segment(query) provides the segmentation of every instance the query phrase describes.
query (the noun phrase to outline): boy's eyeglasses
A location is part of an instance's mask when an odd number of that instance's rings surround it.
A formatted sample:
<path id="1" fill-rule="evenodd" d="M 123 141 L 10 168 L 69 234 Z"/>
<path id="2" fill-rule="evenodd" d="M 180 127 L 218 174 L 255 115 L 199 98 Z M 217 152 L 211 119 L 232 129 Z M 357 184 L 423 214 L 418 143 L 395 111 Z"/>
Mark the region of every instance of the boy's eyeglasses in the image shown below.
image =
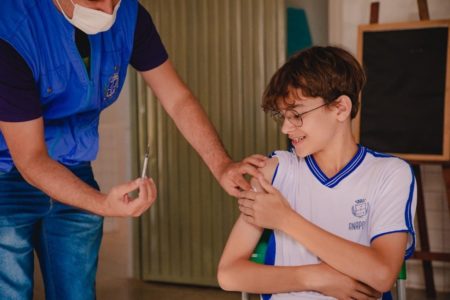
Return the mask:
<path id="1" fill-rule="evenodd" d="M 301 127 L 303 124 L 303 119 L 302 117 L 306 114 L 318 109 L 329 104 L 330 103 L 325 103 L 317 107 L 302 113 L 298 113 L 297 111 L 293 110 L 287 110 L 284 114 L 280 112 L 277 112 L 272 115 L 272 118 L 277 122 L 282 125 L 283 124 L 285 119 L 286 119 L 293 125 L 297 127 Z"/>

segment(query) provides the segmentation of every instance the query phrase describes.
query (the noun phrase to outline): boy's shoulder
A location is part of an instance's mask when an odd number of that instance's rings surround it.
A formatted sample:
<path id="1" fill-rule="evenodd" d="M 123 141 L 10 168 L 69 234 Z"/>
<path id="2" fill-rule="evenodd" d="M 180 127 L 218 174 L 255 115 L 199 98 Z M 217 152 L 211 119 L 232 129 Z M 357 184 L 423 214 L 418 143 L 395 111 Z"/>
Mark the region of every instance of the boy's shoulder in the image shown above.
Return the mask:
<path id="1" fill-rule="evenodd" d="M 275 150 L 277 151 L 273 151 L 269 156 L 272 160 L 272 158 L 276 158 L 278 162 L 286 161 L 291 162 L 297 161 L 300 159 L 294 152 L 283 150 Z"/>
<path id="2" fill-rule="evenodd" d="M 288 151 L 278 150 L 274 151 L 267 155 L 270 158 L 266 162 L 265 166 L 258 169 L 263 175 L 266 180 L 270 182 L 274 179 L 275 175 L 280 167 L 284 169 L 290 165 L 299 160 L 295 153 L 290 152 Z"/>
<path id="3" fill-rule="evenodd" d="M 380 152 L 372 150 L 373 149 L 366 148 L 367 157 L 372 163 L 375 166 L 382 169 L 387 172 L 410 172 L 411 168 L 409 163 L 403 159 L 393 155 Z"/>

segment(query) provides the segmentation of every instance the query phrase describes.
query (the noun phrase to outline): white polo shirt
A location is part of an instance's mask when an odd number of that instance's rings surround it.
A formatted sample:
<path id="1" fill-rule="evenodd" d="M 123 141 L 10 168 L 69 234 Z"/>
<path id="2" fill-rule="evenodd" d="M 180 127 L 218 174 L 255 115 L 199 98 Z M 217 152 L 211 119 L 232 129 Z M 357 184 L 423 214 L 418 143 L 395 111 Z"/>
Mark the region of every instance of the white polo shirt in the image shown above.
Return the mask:
<path id="1" fill-rule="evenodd" d="M 416 203 L 416 184 L 412 168 L 404 161 L 398 158 L 370 150 L 360 145 L 358 151 L 351 161 L 335 176 L 329 178 L 322 172 L 312 156 L 300 158 L 294 153 L 283 151 L 278 151 L 273 154 L 279 161 L 273 180 L 273 186 L 277 188 L 289 202 L 292 208 L 309 221 L 329 232 L 346 239 L 364 245 L 369 246 L 372 240 L 382 235 L 397 232 L 408 232 L 408 243 L 405 258 L 412 255 L 415 245 L 415 233 L 413 225 Z M 270 243 L 266 260 L 280 266 L 295 266 L 319 263 L 319 259 L 291 237 L 279 231 L 275 231 Z M 267 294 L 263 299 L 335 299 L 313 292 L 273 294 L 270 298 Z"/>

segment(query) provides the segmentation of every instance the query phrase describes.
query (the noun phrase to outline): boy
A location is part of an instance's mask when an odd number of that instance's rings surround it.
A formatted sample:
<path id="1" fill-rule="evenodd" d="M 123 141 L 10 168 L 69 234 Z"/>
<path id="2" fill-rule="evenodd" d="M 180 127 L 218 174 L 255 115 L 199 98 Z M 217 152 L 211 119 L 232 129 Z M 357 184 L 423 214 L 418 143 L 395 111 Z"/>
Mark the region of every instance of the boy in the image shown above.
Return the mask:
<path id="1" fill-rule="evenodd" d="M 334 47 L 313 47 L 295 55 L 274 74 L 264 94 L 263 107 L 282 123 L 281 131 L 289 137 L 293 147 L 292 152 L 275 151 L 266 166 L 261 169 L 262 175 L 252 180 L 255 190 L 244 193 L 244 197 L 239 200 L 241 214 L 230 235 L 219 264 L 218 279 L 222 289 L 268 294 L 263 299 L 376 299 L 391 288 L 405 258 L 409 257 L 414 251 L 415 237 L 413 222 L 416 204 L 416 186 L 412 168 L 401 159 L 373 151 L 356 143 L 351 132 L 351 120 L 356 116 L 358 109 L 358 97 L 365 82 L 364 72 L 354 57 L 345 50 Z M 266 256 L 266 265 L 259 265 L 248 260 L 264 228 L 273 229 Z"/>

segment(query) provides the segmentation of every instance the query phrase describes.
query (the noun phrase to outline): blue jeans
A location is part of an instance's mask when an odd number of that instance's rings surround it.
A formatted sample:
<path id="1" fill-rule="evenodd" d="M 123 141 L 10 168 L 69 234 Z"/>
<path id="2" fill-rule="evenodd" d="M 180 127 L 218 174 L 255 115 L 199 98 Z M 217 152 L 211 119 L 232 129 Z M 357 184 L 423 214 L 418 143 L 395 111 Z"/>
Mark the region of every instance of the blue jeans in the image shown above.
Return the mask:
<path id="1" fill-rule="evenodd" d="M 85 300 L 95 299 L 95 277 L 97 268 L 98 254 L 102 236 L 103 218 L 87 212 L 61 203 L 52 199 L 44 193 L 28 184 L 16 169 L 8 173 L 0 174 L 0 299 L 13 300 L 32 299 L 33 291 L 34 250 L 38 256 L 45 287 L 46 299 Z M 75 175 L 94 188 L 99 189 L 89 163 L 79 166 L 70 168 Z"/>

